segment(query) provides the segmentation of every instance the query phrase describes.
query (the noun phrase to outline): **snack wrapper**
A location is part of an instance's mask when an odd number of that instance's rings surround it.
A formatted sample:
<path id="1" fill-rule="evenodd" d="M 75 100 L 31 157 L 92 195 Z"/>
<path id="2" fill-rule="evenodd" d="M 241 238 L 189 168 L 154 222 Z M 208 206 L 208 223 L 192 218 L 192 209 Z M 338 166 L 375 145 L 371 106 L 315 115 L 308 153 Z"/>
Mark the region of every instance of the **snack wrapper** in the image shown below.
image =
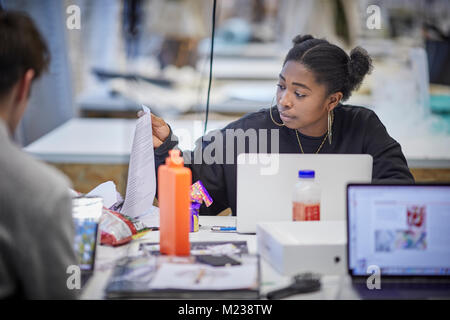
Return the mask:
<path id="1" fill-rule="evenodd" d="M 191 232 L 198 232 L 199 230 L 199 209 L 201 205 L 200 203 L 193 202 L 190 206 L 191 227 L 190 233 Z"/>
<path id="2" fill-rule="evenodd" d="M 190 195 L 191 203 L 190 207 L 191 227 L 190 232 L 197 232 L 199 229 L 199 210 L 203 201 L 208 208 L 213 202 L 213 201 L 203 184 L 199 180 L 192 185 L 191 184 Z"/>
<path id="3" fill-rule="evenodd" d="M 118 212 L 108 209 L 104 207 L 102 216 L 100 222 L 99 229 L 101 233 L 100 244 L 105 245 L 118 246 L 129 242 L 139 233 L 144 231 L 148 229 L 139 221 L 126 216 Z"/>
<path id="4" fill-rule="evenodd" d="M 209 207 L 213 202 L 213 201 L 206 189 L 200 180 L 196 181 L 191 187 L 190 198 L 191 196 L 191 202 L 202 203 L 204 202 L 207 207 Z"/>

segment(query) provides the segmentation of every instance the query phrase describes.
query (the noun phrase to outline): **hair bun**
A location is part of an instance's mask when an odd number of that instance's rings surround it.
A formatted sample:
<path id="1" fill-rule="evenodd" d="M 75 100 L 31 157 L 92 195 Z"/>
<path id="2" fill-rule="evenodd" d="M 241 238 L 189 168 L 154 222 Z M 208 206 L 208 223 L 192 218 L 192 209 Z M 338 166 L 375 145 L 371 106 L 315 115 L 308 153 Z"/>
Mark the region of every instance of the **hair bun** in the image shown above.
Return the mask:
<path id="1" fill-rule="evenodd" d="M 309 35 L 297 35 L 292 41 L 294 45 L 294 46 L 299 44 L 308 40 L 314 39 L 314 37 L 308 34 Z"/>
<path id="2" fill-rule="evenodd" d="M 348 66 L 350 78 L 350 82 L 352 89 L 357 89 L 361 83 L 365 75 L 371 72 L 372 68 L 372 60 L 366 50 L 360 47 L 355 47 L 350 53 L 350 60 Z"/>

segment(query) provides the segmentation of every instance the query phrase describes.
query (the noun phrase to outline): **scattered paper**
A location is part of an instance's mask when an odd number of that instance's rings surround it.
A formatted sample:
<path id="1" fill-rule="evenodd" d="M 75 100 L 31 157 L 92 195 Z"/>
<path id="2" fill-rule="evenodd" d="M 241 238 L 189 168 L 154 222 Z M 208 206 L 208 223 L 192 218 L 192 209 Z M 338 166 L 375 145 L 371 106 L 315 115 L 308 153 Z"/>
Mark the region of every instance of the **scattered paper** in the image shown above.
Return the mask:
<path id="1" fill-rule="evenodd" d="M 150 228 L 154 227 L 158 227 L 159 229 L 160 223 L 160 212 L 158 207 L 152 206 L 152 208 L 142 215 L 136 217 L 140 222 L 144 224 L 144 226 Z"/>
<path id="2" fill-rule="evenodd" d="M 257 271 L 254 265 L 245 265 L 226 267 L 214 267 L 206 265 L 202 265 L 163 263 L 156 273 L 154 278 L 150 285 L 151 289 L 174 289 L 197 290 L 222 290 L 245 289 L 254 287 L 257 280 Z"/>
<path id="3" fill-rule="evenodd" d="M 89 196 L 97 196 L 103 198 L 103 203 L 104 207 L 109 208 L 115 204 L 117 202 L 121 200 L 119 195 L 116 189 L 116 184 L 112 181 L 108 181 L 99 185 L 92 190 L 86 195 Z"/>
<path id="4" fill-rule="evenodd" d="M 67 188 L 70 190 L 68 190 L 71 197 L 76 197 L 82 194 L 76 191 L 71 188 Z"/>
<path id="5" fill-rule="evenodd" d="M 240 253 L 240 250 L 234 244 L 230 243 L 227 243 L 229 244 L 207 246 L 205 249 L 201 249 L 191 250 L 191 254 L 194 255 L 208 254 L 217 255 L 223 255 L 236 254 Z"/>
<path id="6" fill-rule="evenodd" d="M 126 281 L 135 282 L 150 282 L 153 277 L 155 269 L 155 261 L 152 257 L 144 256 L 142 257 L 136 257 L 132 264 L 129 265 L 129 268 L 125 269 L 125 271 L 116 277 L 112 278 L 114 282 Z"/>
<path id="7" fill-rule="evenodd" d="M 144 214 L 152 210 L 153 202 L 156 192 L 156 180 L 152 131 L 150 109 L 143 105 L 144 114 L 137 121 L 133 143 L 131 152 L 129 165 L 127 186 L 125 200 L 121 212 L 123 214 L 134 218 Z"/>

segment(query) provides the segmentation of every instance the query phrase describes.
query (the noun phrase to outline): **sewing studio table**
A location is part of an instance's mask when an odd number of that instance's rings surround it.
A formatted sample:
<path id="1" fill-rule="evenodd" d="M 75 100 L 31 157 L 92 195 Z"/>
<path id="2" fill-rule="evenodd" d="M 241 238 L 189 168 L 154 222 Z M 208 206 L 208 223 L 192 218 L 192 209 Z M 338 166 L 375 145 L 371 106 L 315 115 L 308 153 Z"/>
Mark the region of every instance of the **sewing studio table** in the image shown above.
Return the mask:
<path id="1" fill-rule="evenodd" d="M 146 235 L 127 244 L 119 247 L 97 246 L 95 270 L 93 275 L 86 284 L 80 299 L 104 299 L 104 290 L 107 284 L 116 260 L 138 252 L 140 243 L 147 242 L 159 242 L 159 231 L 150 231 Z M 190 233 L 190 242 L 211 241 L 247 241 L 248 250 L 250 254 L 257 254 L 257 239 L 255 234 L 244 234 L 225 232 L 211 232 L 211 226 L 234 226 L 236 222 L 236 217 L 232 216 L 200 216 L 200 231 Z M 322 287 L 320 291 L 308 294 L 298 294 L 285 299 L 306 299 L 323 300 L 346 299 L 358 299 L 358 296 L 352 291 L 350 284 L 350 278 L 346 275 L 328 275 L 322 277 Z M 260 264 L 261 268 L 261 281 L 260 294 L 263 299 L 267 292 L 281 288 L 290 284 L 291 280 L 289 277 L 281 275 L 272 268 L 269 262 L 261 258 Z M 210 298 L 214 299 L 213 294 Z"/>

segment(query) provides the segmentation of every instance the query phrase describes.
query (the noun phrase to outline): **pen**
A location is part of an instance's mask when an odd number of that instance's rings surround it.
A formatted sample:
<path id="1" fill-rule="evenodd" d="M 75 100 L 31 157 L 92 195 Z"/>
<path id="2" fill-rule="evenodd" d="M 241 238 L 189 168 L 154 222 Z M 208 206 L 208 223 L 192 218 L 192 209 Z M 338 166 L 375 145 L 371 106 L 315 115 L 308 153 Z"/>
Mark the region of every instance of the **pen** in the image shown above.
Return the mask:
<path id="1" fill-rule="evenodd" d="M 222 226 L 213 226 L 212 228 L 211 226 L 211 231 L 236 231 L 236 227 L 230 227 L 226 226 L 228 227 Z"/>
<path id="2" fill-rule="evenodd" d="M 197 284 L 200 283 L 201 280 L 205 273 L 205 269 L 202 268 L 197 275 L 197 276 L 194 282 Z"/>

